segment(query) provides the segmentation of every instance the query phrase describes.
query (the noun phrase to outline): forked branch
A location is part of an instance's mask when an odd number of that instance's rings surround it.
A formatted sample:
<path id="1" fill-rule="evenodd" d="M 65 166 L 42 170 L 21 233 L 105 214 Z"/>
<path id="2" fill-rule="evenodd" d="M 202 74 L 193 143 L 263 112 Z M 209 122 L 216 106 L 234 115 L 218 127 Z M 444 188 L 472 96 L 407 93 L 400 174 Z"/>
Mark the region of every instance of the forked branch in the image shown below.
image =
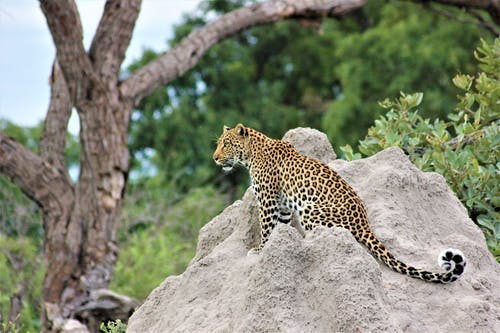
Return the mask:
<path id="1" fill-rule="evenodd" d="M 134 26 L 140 10 L 141 0 L 108 0 L 105 5 L 103 14 L 90 48 L 89 55 L 92 60 L 94 67 L 101 78 L 113 87 L 116 87 L 118 74 L 131 38 Z"/>
<path id="2" fill-rule="evenodd" d="M 82 26 L 76 5 L 73 0 L 58 1 L 44 0 L 40 0 L 41 8 L 44 14 L 57 51 L 57 58 L 67 83 L 71 99 L 74 104 L 83 99 L 78 97 L 84 96 L 87 92 L 85 88 L 92 82 L 94 87 L 100 85 L 89 58 L 84 48 Z"/>

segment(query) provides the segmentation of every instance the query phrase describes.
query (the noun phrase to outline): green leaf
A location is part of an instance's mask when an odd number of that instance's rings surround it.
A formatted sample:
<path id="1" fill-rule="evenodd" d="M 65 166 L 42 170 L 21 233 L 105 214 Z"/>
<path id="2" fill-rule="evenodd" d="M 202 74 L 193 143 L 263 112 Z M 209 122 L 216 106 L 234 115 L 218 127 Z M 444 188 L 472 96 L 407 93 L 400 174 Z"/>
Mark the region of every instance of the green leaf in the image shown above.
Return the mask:
<path id="1" fill-rule="evenodd" d="M 408 103 L 408 108 L 413 108 L 421 104 L 423 98 L 423 94 L 422 92 L 418 92 L 411 95 L 407 95 L 406 98 L 406 99 Z"/>
<path id="2" fill-rule="evenodd" d="M 461 89 L 466 91 L 470 90 L 470 88 L 473 82 L 473 77 L 468 75 L 456 75 L 452 80 L 455 86 Z"/>
<path id="3" fill-rule="evenodd" d="M 460 115 L 455 113 L 451 113 L 447 115 L 448 119 L 449 119 L 454 122 L 455 122 L 459 121 L 461 117 L 460 116 Z"/>
<path id="4" fill-rule="evenodd" d="M 399 134 L 392 131 L 388 131 L 386 134 L 386 138 L 389 145 L 390 146 L 396 146 L 401 142 Z"/>
<path id="5" fill-rule="evenodd" d="M 354 153 L 352 148 L 350 145 L 346 145 L 341 147 L 340 148 L 343 153 L 344 153 L 346 160 L 351 161 L 361 159 L 361 157 L 362 157 L 360 153 Z"/>
<path id="6" fill-rule="evenodd" d="M 497 226 L 496 228 L 495 223 L 492 219 L 485 215 L 481 215 L 477 217 L 477 221 L 479 225 L 486 228 L 494 233 L 496 233 Z"/>
<path id="7" fill-rule="evenodd" d="M 393 104 L 391 100 L 387 98 L 382 101 L 380 101 L 378 102 L 379 106 L 380 106 L 385 109 L 389 109 L 392 108 Z"/>

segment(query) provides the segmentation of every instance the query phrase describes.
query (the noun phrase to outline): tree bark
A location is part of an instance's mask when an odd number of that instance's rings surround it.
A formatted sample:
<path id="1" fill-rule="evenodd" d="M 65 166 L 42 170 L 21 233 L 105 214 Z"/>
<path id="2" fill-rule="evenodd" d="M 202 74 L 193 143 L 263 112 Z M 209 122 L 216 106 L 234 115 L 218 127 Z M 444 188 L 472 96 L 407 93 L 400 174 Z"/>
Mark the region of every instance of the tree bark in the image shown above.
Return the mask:
<path id="1" fill-rule="evenodd" d="M 39 156 L 0 132 L 0 172 L 20 187 L 23 192 L 41 207 L 43 215 L 45 264 L 46 268 L 43 291 L 43 332 L 63 331 L 69 327 L 82 327 L 75 319 L 86 325 L 90 331 L 98 331 L 99 322 L 110 319 L 126 319 L 138 302 L 107 291 L 118 253 L 116 238 L 120 211 L 127 182 L 130 158 L 127 146 L 128 129 L 132 108 L 145 96 L 155 89 L 172 81 L 194 66 L 208 49 L 220 41 L 250 27 L 288 19 L 314 19 L 322 17 L 338 17 L 364 6 L 364 0 L 286 0 L 261 2 L 233 11 L 194 31 L 176 47 L 134 73 L 123 82 L 119 81 L 119 72 L 141 5 L 141 0 L 108 0 L 89 51 L 84 50 L 81 22 L 75 2 L 71 0 L 58 1 L 41 0 L 40 4 L 56 46 L 57 54 L 51 77 L 51 97 L 40 145 Z M 64 154 L 68 121 L 74 106 L 80 119 L 80 175 L 75 185 L 70 178 Z M 475 8 L 484 8 L 498 15 L 498 0 L 486 1 L 467 1 Z M 466 1 L 441 0 L 462 7 Z"/>

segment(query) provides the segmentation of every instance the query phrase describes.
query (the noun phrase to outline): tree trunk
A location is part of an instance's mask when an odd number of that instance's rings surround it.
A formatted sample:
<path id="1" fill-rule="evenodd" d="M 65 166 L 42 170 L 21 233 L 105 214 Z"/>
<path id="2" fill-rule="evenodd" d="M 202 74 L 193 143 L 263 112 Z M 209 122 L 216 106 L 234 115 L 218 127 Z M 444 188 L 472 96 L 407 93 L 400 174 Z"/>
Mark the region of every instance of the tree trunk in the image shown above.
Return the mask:
<path id="1" fill-rule="evenodd" d="M 118 254 L 116 239 L 120 211 L 125 190 L 130 160 L 127 143 L 129 117 L 133 106 L 130 98 L 120 96 L 118 88 L 118 72 L 131 36 L 132 30 L 139 11 L 140 0 L 123 1 L 107 2 L 89 53 L 84 51 L 82 41 L 82 31 L 76 6 L 73 1 L 56 2 L 52 1 L 41 1 L 41 5 L 56 45 L 57 57 L 51 78 L 51 100 L 40 145 L 40 155 L 59 182 L 48 180 L 46 184 L 28 184 L 20 188 L 45 188 L 42 193 L 35 193 L 31 196 L 41 205 L 43 211 L 45 263 L 47 270 L 44 280 L 42 322 L 44 332 L 67 330 L 76 322 L 67 319 L 73 318 L 85 324 L 89 330 L 97 332 L 101 321 L 121 319 L 125 322 L 139 302 L 105 291 L 109 284 Z M 80 173 L 76 185 L 71 182 L 64 159 L 65 134 L 72 106 L 76 107 L 80 120 Z"/>
<path id="2" fill-rule="evenodd" d="M 286 19 L 314 19 L 327 16 L 334 17 L 346 14 L 363 6 L 364 0 L 287 0 L 262 2 L 233 11 L 194 31 L 175 48 L 137 71 L 124 81 L 119 83 L 118 76 L 140 7 L 141 0 L 108 0 L 89 51 L 84 51 L 81 23 L 74 0 L 55 1 L 41 0 L 40 2 L 57 50 L 57 59 L 54 64 L 51 79 L 51 99 L 45 122 L 38 155 L 34 153 L 0 132 L 0 171 L 20 187 L 25 194 L 40 205 L 43 213 L 44 243 L 46 274 L 44 279 L 42 324 L 44 332 L 79 331 L 91 330 L 97 332 L 100 321 L 120 319 L 126 321 L 138 302 L 107 290 L 118 255 L 116 239 L 120 211 L 126 186 L 130 160 L 127 144 L 129 120 L 133 108 L 142 98 L 155 89 L 172 81 L 194 66 L 208 49 L 220 41 L 250 27 Z M 80 120 L 80 174 L 76 185 L 71 181 L 64 155 L 67 126 L 73 106 L 77 110 Z M 472 7 L 489 9 L 492 17 L 498 18 L 498 1 L 470 1 Z M 466 1 L 438 1 L 467 7 Z"/>
<path id="3" fill-rule="evenodd" d="M 123 308 L 123 313 L 119 316 L 113 308 L 113 317 L 96 303 L 94 292 L 102 289 L 106 289 L 110 281 L 118 253 L 116 238 L 120 210 L 124 194 L 129 164 L 129 157 L 124 132 L 120 132 L 113 117 L 114 109 L 104 97 L 95 99 L 89 108 L 84 107 L 79 110 L 82 128 L 80 137 L 81 145 L 80 175 L 71 195 L 55 198 L 58 209 L 52 208 L 44 214 L 46 272 L 43 296 L 45 308 L 44 327 L 51 330 L 58 328 L 62 319 L 74 317 L 84 323 L 93 331 L 98 331 L 98 326 L 101 321 L 120 319 L 125 321 L 138 303 L 133 301 Z M 121 110 L 132 109 L 127 103 L 117 104 Z M 88 308 L 91 303 L 96 305 L 95 309 Z"/>

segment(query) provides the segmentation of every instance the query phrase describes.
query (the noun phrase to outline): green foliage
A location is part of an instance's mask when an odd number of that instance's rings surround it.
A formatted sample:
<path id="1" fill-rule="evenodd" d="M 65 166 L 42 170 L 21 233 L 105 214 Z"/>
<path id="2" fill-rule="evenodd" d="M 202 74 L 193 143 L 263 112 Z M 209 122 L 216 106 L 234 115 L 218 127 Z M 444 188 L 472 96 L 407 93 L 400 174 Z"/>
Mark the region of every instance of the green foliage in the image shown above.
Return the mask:
<path id="1" fill-rule="evenodd" d="M 347 144 L 347 145 L 340 147 L 340 148 L 343 153 L 344 158 L 349 161 L 357 160 L 362 158 L 362 155 L 359 153 L 354 152 L 352 146 Z"/>
<path id="2" fill-rule="evenodd" d="M 19 188 L 4 177 L 0 175 L 0 234 L 13 237 L 28 237 L 36 241 L 36 244 L 41 248 L 42 240 L 41 211 L 37 205 L 25 196 Z"/>
<path id="3" fill-rule="evenodd" d="M 9 318 L 10 302 L 11 296 L 19 292 L 23 295 L 23 308 L 20 314 L 19 325 L 25 331 L 37 332 L 40 328 L 40 324 L 39 320 L 40 308 L 39 301 L 41 297 L 41 289 L 44 272 L 43 264 L 39 249 L 34 240 L 24 237 L 7 237 L 0 233 L 0 311 L 2 318 Z"/>
<path id="4" fill-rule="evenodd" d="M 216 184 L 221 188 L 233 189 L 247 177 L 238 173 L 223 178 L 211 159 L 216 139 L 220 134 L 223 125 L 233 126 L 239 122 L 258 129 L 272 137 L 281 137 L 288 129 L 301 126 L 323 129 L 337 145 L 359 141 L 380 111 L 372 108 L 373 102 L 400 91 L 424 91 L 431 110 L 442 110 L 453 101 L 457 91 L 447 79 L 459 70 L 474 71 L 476 66 L 470 51 L 480 37 L 489 33 L 473 25 L 466 25 L 444 18 L 412 2 L 369 1 L 356 15 L 347 16 L 341 20 L 325 19 L 318 29 L 307 28 L 296 21 L 288 21 L 252 28 L 224 41 L 210 49 L 196 66 L 165 88 L 161 88 L 143 100 L 134 113 L 131 125 L 130 146 L 133 153 L 135 170 L 140 167 L 144 170 L 139 176 L 155 176 L 158 182 L 175 186 L 184 192 L 201 184 Z M 175 30 L 175 36 L 168 47 L 173 47 L 192 30 L 205 24 L 208 20 L 252 1 L 204 1 L 198 14 L 188 16 Z M 155 52 L 146 51 L 141 59 L 127 70 L 134 71 L 158 56 Z M 442 115 L 427 112 L 426 117 Z M 455 10 L 457 17 L 467 15 Z"/>
<path id="5" fill-rule="evenodd" d="M 0 323 L 0 333 L 21 333 L 21 331 L 17 326 L 15 323 L 10 322 L 8 323 Z M 28 333 L 30 332 L 26 332 L 24 333 Z"/>
<path id="6" fill-rule="evenodd" d="M 122 213 L 124 229 L 121 233 L 121 253 L 115 268 L 114 277 L 111 284 L 111 288 L 119 292 L 139 299 L 143 299 L 168 276 L 179 274 L 184 271 L 187 265 L 194 255 L 196 248 L 198 231 L 204 224 L 221 211 L 225 204 L 224 198 L 212 188 L 207 187 L 194 190 L 177 202 L 171 201 L 180 199 L 175 196 L 169 195 L 168 191 L 157 189 L 134 189 L 129 194 Z M 132 283 L 139 278 L 142 283 Z"/>
<path id="7" fill-rule="evenodd" d="M 10 298 L 18 292 L 22 292 L 23 298 L 23 309 L 17 322 L 24 332 L 30 331 L 35 332 L 39 331 L 40 325 L 39 317 L 40 313 L 40 302 L 42 283 L 44 271 L 41 252 L 43 232 L 41 225 L 41 213 L 38 207 L 21 192 L 19 188 L 3 177 L 0 177 L 0 318 L 8 318 L 10 309 Z M 6 332 L 12 331 L 11 327 L 4 322 Z"/>
<path id="8" fill-rule="evenodd" d="M 410 95 L 402 93 L 400 98 L 393 101 L 387 99 L 379 104 L 389 112 L 375 121 L 375 125 L 369 129 L 366 138 L 359 143 L 360 152 L 368 156 L 388 147 L 399 146 L 406 152 L 413 163 L 423 170 L 437 172 L 444 176 L 450 186 L 468 210 L 471 217 L 483 230 L 490 250 L 500 262 L 500 103 L 500 39 L 496 39 L 493 43 L 489 44 L 483 40 L 475 55 L 481 64 L 480 68 L 484 70 L 475 76 L 465 75 L 456 75 L 452 82 L 464 93 L 458 97 L 458 103 L 454 113 L 448 115 L 449 121 L 437 120 L 432 121 L 421 116 L 418 109 L 423 97 L 422 92 Z M 347 158 L 353 158 L 352 148 L 344 146 Z"/>
<path id="9" fill-rule="evenodd" d="M 125 333 L 126 331 L 127 326 L 124 322 L 123 324 L 120 319 L 119 319 L 115 321 L 111 321 L 106 324 L 105 323 L 101 323 L 100 328 L 101 331 L 105 333 Z"/>
<path id="10" fill-rule="evenodd" d="M 450 84 L 449 80 L 457 71 L 475 72 L 475 64 L 470 50 L 475 47 L 480 37 L 485 37 L 485 33 L 474 27 L 465 25 L 456 20 L 449 20 L 417 4 L 409 2 L 394 2 L 374 1 L 367 4 L 362 10 L 368 19 L 369 28 L 338 37 L 334 54 L 339 61 L 333 73 L 338 79 L 342 94 L 330 105 L 323 119 L 323 129 L 336 145 L 352 144 L 359 140 L 366 132 L 381 111 L 372 107 L 376 102 L 401 91 L 425 91 L 427 108 L 422 115 L 429 118 L 444 117 L 449 104 L 453 104 L 458 90 Z M 457 18 L 462 18 L 464 13 L 447 7 L 446 11 L 451 10 Z"/>
<path id="11" fill-rule="evenodd" d="M 38 145 L 42 129 L 43 122 L 39 122 L 38 126 L 30 127 L 25 127 L 19 126 L 7 120 L 0 118 L 0 130 L 7 135 L 12 137 L 16 139 L 20 143 L 29 149 L 35 152 L 38 150 Z"/>
<path id="12" fill-rule="evenodd" d="M 131 130 L 131 147 L 138 164 L 146 159 L 156 167 L 160 178 L 185 190 L 198 184 L 213 183 L 219 173 L 211 159 L 216 139 L 221 134 L 223 124 L 232 125 L 241 122 L 260 129 L 273 136 L 282 136 L 287 129 L 301 125 L 320 126 L 320 114 L 326 110 L 325 101 L 334 98 L 328 87 L 332 85 L 330 75 L 322 70 L 307 70 L 315 64 L 323 62 L 318 55 L 327 53 L 329 41 L 325 38 L 323 47 L 312 52 L 311 46 L 316 43 L 307 40 L 319 38 L 314 32 L 301 27 L 295 22 L 282 22 L 270 29 L 266 27 L 256 28 L 235 38 L 224 41 L 210 50 L 195 68 L 166 88 L 157 90 L 143 101 L 134 114 Z M 146 52 L 140 64 L 150 61 L 151 52 Z M 324 57 L 330 61 L 327 67 L 332 67 L 334 61 Z M 293 42 L 296 38 L 302 42 Z"/>

